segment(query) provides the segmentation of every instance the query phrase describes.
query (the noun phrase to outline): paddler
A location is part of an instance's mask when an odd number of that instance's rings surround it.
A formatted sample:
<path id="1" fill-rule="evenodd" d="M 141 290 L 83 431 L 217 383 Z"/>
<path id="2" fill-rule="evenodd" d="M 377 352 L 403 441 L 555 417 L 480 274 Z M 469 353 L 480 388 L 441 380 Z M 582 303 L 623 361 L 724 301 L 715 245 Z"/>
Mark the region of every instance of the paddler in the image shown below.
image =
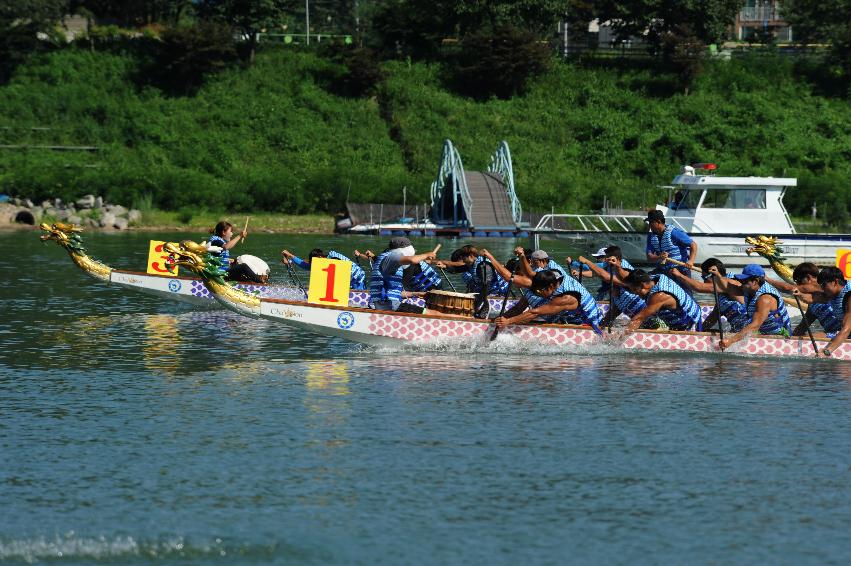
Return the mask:
<path id="1" fill-rule="evenodd" d="M 610 267 L 623 279 L 627 276 L 627 272 L 635 269 L 633 265 L 622 256 L 622 249 L 618 246 L 610 245 L 600 249 L 591 256 L 595 258 L 597 266 L 606 271 L 606 276 L 602 277 L 599 272 L 592 271 L 590 268 L 586 270 L 582 266 L 582 277 L 600 276 L 602 280 L 601 284 L 596 293 L 596 300 L 603 300 L 608 298 L 609 286 L 609 282 L 608 271 Z M 573 264 L 579 263 L 578 267 L 584 265 L 584 261 L 574 261 L 569 256 L 566 261 L 571 267 L 573 276 Z"/>
<path id="2" fill-rule="evenodd" d="M 573 278 L 558 270 L 543 269 L 534 273 L 532 277 L 518 272 L 513 275 L 513 284 L 525 290 L 521 299 L 501 317 L 495 320 L 497 327 L 502 328 L 508 325 L 526 323 L 538 318 L 548 323 L 587 325 L 599 333 L 600 329 L 601 314 L 595 300 L 587 290 Z M 487 250 L 482 250 L 481 254 L 490 261 L 499 275 L 507 281 L 512 279 L 512 273 Z"/>
<path id="3" fill-rule="evenodd" d="M 281 250 L 281 261 L 284 263 L 291 263 L 304 270 L 310 271 L 311 267 L 311 263 L 314 258 L 327 258 L 337 260 L 352 262 L 350 286 L 351 290 L 365 290 L 365 285 L 366 275 L 364 271 L 357 263 L 353 262 L 346 256 L 334 250 L 330 250 L 326 253 L 321 248 L 314 248 L 310 252 L 306 261 L 286 249 Z"/>
<path id="4" fill-rule="evenodd" d="M 740 295 L 736 295 L 726 290 L 718 289 L 718 306 L 714 308 L 703 322 L 703 327 L 709 329 L 716 325 L 719 316 L 725 317 L 733 332 L 737 332 L 743 329 L 750 321 L 743 299 Z M 705 293 L 714 293 L 713 284 L 707 280 L 710 276 L 710 268 L 715 268 L 722 278 L 732 287 L 739 287 L 738 281 L 727 277 L 726 269 L 723 263 L 716 258 L 710 258 L 701 263 L 701 272 L 704 279 L 700 281 L 685 276 L 678 270 L 670 270 L 669 273 L 673 279 L 683 287 L 694 292 Z"/>
<path id="5" fill-rule="evenodd" d="M 487 298 L 490 295 L 504 295 L 508 289 L 508 282 L 497 274 L 492 264 L 483 256 L 475 246 L 465 245 L 452 253 L 452 260 L 446 261 L 439 261 L 435 264 L 442 269 L 450 268 L 454 270 L 463 269 L 461 275 L 467 286 L 467 292 L 477 294 L 474 304 L 474 315 L 478 318 L 487 318 L 490 310 Z"/>
<path id="6" fill-rule="evenodd" d="M 370 286 L 370 308 L 381 310 L 394 310 L 405 309 L 401 302 L 403 298 L 415 296 L 414 292 L 404 290 L 403 284 L 404 270 L 409 266 L 423 261 L 436 260 L 435 252 L 416 254 L 414 247 L 409 239 L 405 237 L 395 237 L 390 240 L 387 248 L 374 259 L 372 267 Z"/>
<path id="7" fill-rule="evenodd" d="M 722 350 L 741 340 L 750 333 L 758 332 L 763 335 L 776 335 L 789 336 L 791 331 L 791 321 L 780 292 L 773 286 L 765 280 L 765 270 L 757 264 L 748 264 L 743 268 L 742 273 L 733 275 L 739 286 L 728 283 L 722 276 L 716 267 L 711 267 L 708 271 L 715 276 L 718 289 L 733 296 L 742 296 L 749 321 L 742 329 L 720 341 L 720 346 Z"/>
<path id="8" fill-rule="evenodd" d="M 516 246 L 514 253 L 519 261 L 517 273 L 530 278 L 536 273 L 545 270 L 553 270 L 558 272 L 564 277 L 570 277 L 566 270 L 551 258 L 547 252 L 543 250 L 536 250 L 528 254 L 527 250 L 520 246 Z"/>
<path id="9" fill-rule="evenodd" d="M 828 338 L 833 338 L 841 328 L 842 320 L 835 317 L 831 305 L 827 303 L 812 303 L 804 314 L 801 321 L 792 331 L 792 336 L 802 336 L 806 334 L 808 327 L 817 320 Z M 818 283 L 819 267 L 811 262 L 804 262 L 796 266 L 792 274 L 792 278 L 795 284 L 791 284 L 784 281 L 766 277 L 766 280 L 783 293 L 794 293 L 796 288 L 801 293 L 813 294 L 821 292 L 821 287 Z"/>
<path id="10" fill-rule="evenodd" d="M 489 294 L 502 295 L 507 288 L 507 282 L 500 277 L 494 277 L 493 265 L 481 254 L 476 246 L 466 245 L 454 251 L 450 260 L 439 260 L 434 264 L 442 269 L 447 269 L 460 274 L 466 284 L 468 293 L 479 293 L 487 286 Z"/>
<path id="11" fill-rule="evenodd" d="M 697 257 L 698 245 L 686 232 L 677 227 L 666 224 L 664 213 L 660 210 L 650 210 L 645 220 L 648 224 L 649 229 L 646 246 L 647 261 L 658 264 L 654 272 L 661 273 L 667 273 L 671 268 L 670 264 L 663 262 L 667 257 L 686 263 L 689 267 L 677 267 L 683 274 L 690 277 L 690 270 L 694 268 L 693 260 Z"/>
<path id="12" fill-rule="evenodd" d="M 627 331 L 637 330 L 650 317 L 657 316 L 672 330 L 681 331 L 693 329 L 701 330 L 701 309 L 694 299 L 670 278 L 663 274 L 649 274 L 639 268 L 630 273 L 622 283 L 616 277 L 613 283 L 626 285 L 628 289 L 646 301 L 646 307 L 633 317 L 627 327 Z"/>
<path id="13" fill-rule="evenodd" d="M 633 269 L 625 269 L 621 260 L 612 254 L 602 262 L 596 260 L 590 260 L 582 256 L 578 257 L 578 263 L 588 268 L 589 276 L 594 275 L 599 277 L 608 284 L 609 279 L 615 278 L 615 285 L 611 287 L 611 303 L 608 312 L 600 325 L 609 326 L 620 314 L 624 314 L 631 319 L 643 310 L 646 306 L 645 300 L 625 287 L 623 282 L 629 275 Z M 659 319 L 655 317 L 649 317 L 641 324 L 641 328 L 657 329 L 661 326 Z"/>
<path id="14" fill-rule="evenodd" d="M 837 321 L 841 321 L 841 327 L 837 333 L 826 346 L 821 349 L 820 355 L 829 358 L 834 350 L 842 345 L 851 332 L 851 309 L 848 304 L 851 299 L 851 283 L 845 279 L 843 272 L 839 268 L 832 266 L 821 269 L 817 279 L 822 291 L 815 293 L 796 293 L 806 302 L 817 304 L 827 304 L 833 309 L 833 315 Z"/>

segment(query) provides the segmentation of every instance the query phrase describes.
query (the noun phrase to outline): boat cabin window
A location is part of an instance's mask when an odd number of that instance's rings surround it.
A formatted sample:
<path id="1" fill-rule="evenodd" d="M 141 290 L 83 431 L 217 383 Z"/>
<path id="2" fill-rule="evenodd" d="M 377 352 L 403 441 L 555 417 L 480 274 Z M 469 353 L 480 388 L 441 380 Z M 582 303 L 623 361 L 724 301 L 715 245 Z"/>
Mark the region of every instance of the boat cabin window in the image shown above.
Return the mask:
<path id="1" fill-rule="evenodd" d="M 684 189 L 678 189 L 671 193 L 671 197 L 667 207 L 671 210 L 697 210 L 702 192 L 701 189 L 691 190 L 683 188 Z"/>
<path id="2" fill-rule="evenodd" d="M 742 209 L 766 209 L 766 189 L 754 188 L 752 189 L 707 189 L 707 194 L 702 207 L 709 208 Z"/>

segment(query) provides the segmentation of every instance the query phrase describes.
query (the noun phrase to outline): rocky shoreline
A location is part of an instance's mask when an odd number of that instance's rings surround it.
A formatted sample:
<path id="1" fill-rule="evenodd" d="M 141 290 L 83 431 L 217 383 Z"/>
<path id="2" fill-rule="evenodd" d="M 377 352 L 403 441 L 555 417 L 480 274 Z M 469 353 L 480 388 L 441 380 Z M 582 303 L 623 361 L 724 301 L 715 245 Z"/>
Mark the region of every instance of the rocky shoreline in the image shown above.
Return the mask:
<path id="1" fill-rule="evenodd" d="M 102 197 L 90 194 L 67 204 L 58 198 L 43 201 L 39 205 L 29 199 L 11 198 L 0 206 L 0 226 L 8 228 L 35 226 L 44 221 L 59 221 L 86 227 L 114 230 L 125 230 L 141 221 L 142 217 L 141 211 L 117 204 L 105 203 Z"/>

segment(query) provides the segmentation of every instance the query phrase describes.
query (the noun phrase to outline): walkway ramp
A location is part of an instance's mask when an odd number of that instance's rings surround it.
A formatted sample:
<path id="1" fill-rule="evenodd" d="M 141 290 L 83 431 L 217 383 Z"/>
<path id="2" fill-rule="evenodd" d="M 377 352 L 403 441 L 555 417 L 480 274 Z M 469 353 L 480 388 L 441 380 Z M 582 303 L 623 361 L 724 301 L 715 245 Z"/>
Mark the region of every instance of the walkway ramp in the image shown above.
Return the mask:
<path id="1" fill-rule="evenodd" d="M 473 204 L 471 212 L 470 225 L 476 229 L 516 229 L 516 224 L 512 215 L 512 205 L 502 178 L 495 173 L 487 172 L 465 172 L 465 178 L 470 197 Z"/>
<path id="2" fill-rule="evenodd" d="M 450 140 L 445 140 L 438 175 L 431 188 L 432 198 L 431 208 L 432 220 L 439 224 L 478 230 L 507 231 L 516 231 L 521 221 L 522 208 L 514 190 L 514 183 L 510 152 L 505 141 L 501 142 L 491 159 L 491 164 L 486 171 L 465 171 L 460 155 Z"/>

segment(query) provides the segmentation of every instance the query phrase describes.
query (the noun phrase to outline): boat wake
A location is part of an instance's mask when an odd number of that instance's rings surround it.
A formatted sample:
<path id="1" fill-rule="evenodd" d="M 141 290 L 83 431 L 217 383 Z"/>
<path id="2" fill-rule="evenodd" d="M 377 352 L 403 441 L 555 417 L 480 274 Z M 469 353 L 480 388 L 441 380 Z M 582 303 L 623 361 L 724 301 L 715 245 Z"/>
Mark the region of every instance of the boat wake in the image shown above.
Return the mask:
<path id="1" fill-rule="evenodd" d="M 249 555 L 259 559 L 270 558 L 276 553 L 277 545 L 247 545 L 227 543 L 220 538 L 215 538 L 205 542 L 191 542 L 180 536 L 165 538 L 157 540 L 138 540 L 131 536 L 106 536 L 82 537 L 72 532 L 50 538 L 43 536 L 19 539 L 0 539 L 0 561 L 21 561 L 27 563 L 36 563 L 53 559 L 95 561 L 124 560 L 138 558 L 158 560 L 179 558 L 186 559 L 220 558 L 230 556 L 238 556 L 244 559 Z"/>

